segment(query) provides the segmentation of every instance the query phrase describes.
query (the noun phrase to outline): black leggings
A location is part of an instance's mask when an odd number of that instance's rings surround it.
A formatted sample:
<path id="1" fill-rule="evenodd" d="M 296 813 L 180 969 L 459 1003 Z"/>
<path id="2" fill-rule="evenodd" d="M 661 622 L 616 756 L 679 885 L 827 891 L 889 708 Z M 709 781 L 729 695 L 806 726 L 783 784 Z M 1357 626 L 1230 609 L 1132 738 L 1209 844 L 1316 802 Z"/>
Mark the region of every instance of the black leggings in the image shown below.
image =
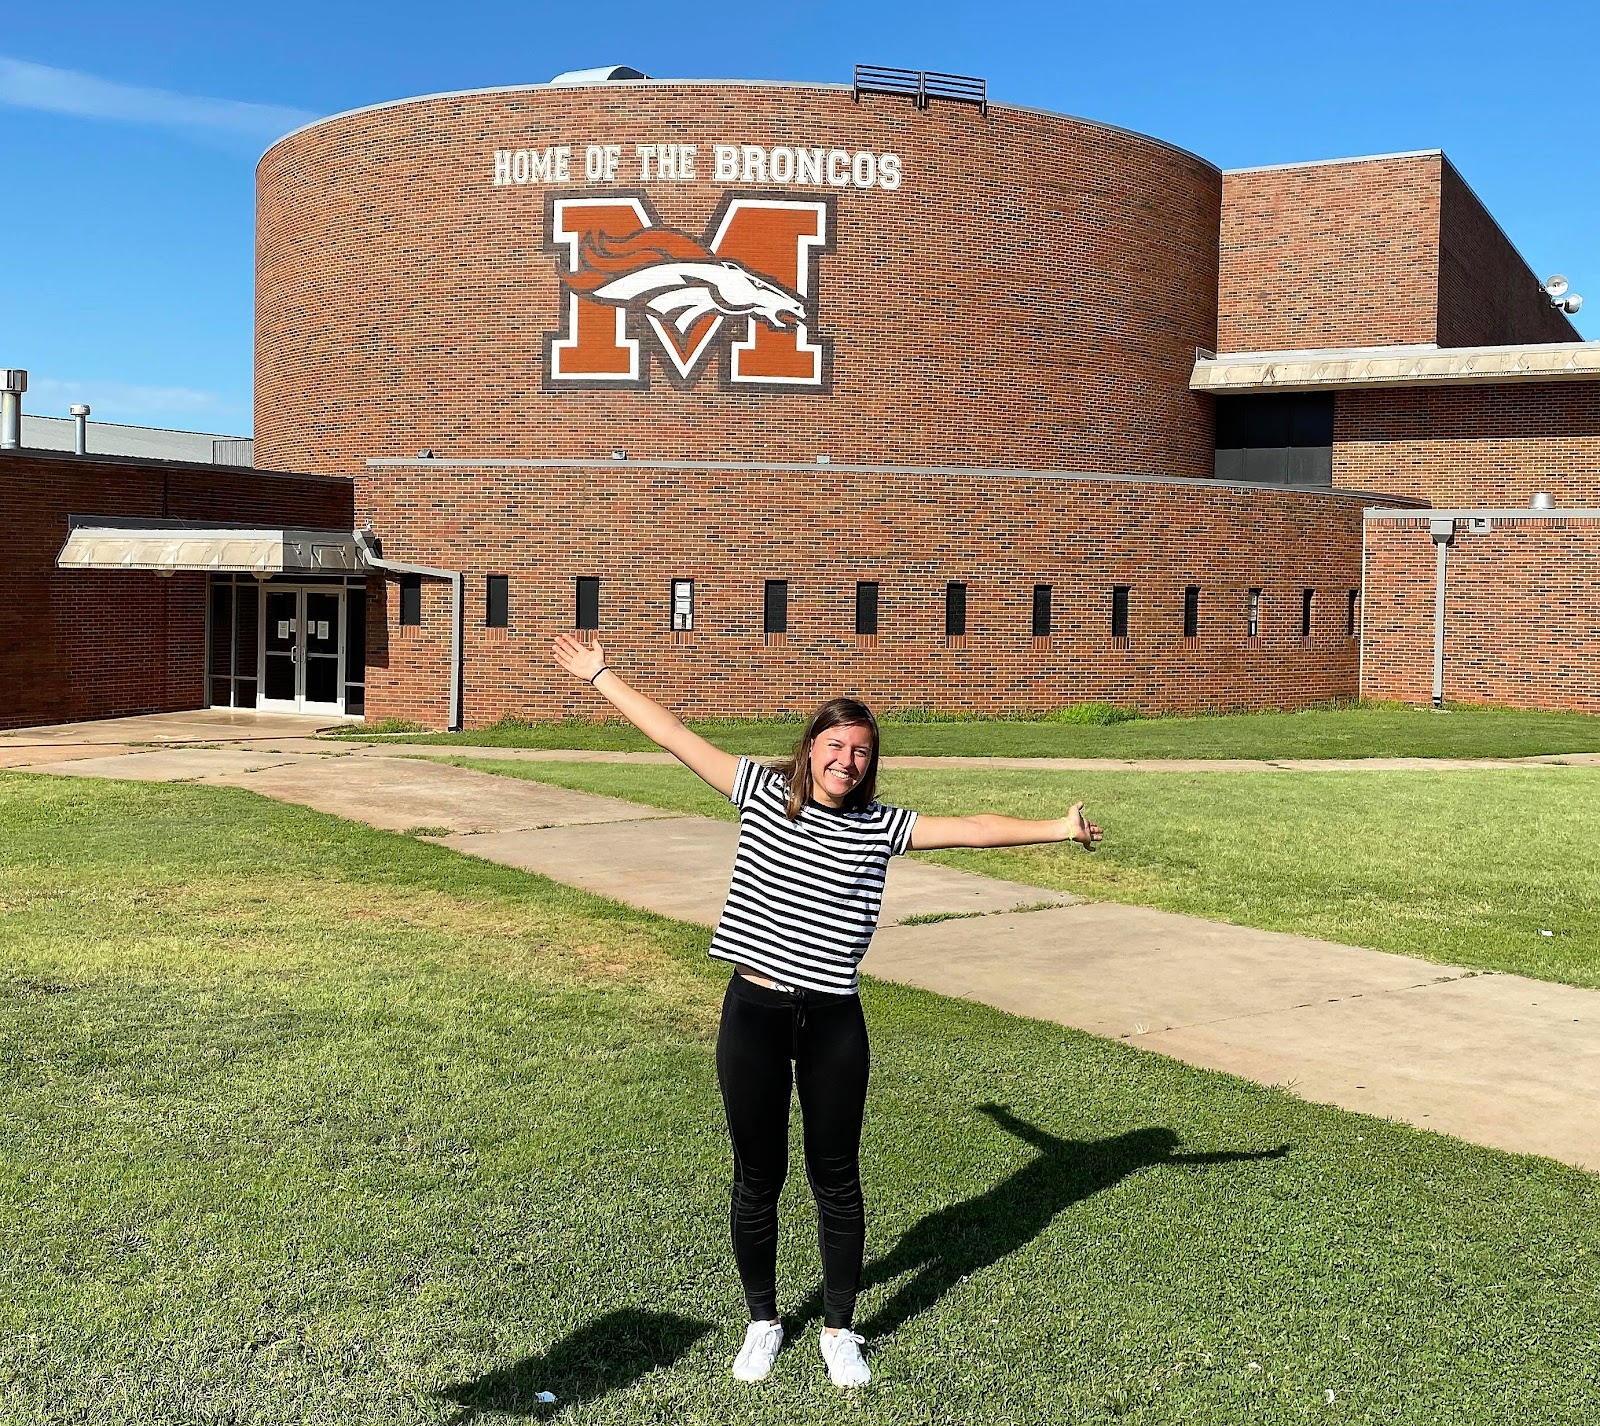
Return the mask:
<path id="1" fill-rule="evenodd" d="M 734 1166 L 731 1223 L 734 1254 L 752 1321 L 776 1319 L 776 1253 L 779 1196 L 787 1173 L 791 1081 L 799 1088 L 806 1171 L 818 1210 L 826 1327 L 850 1327 L 862 1270 L 865 1224 L 859 1169 L 859 1151 L 869 1067 L 866 1026 L 858 996 L 768 989 L 734 974 L 726 992 L 717 1045 L 717 1069 L 733 1150 Z"/>

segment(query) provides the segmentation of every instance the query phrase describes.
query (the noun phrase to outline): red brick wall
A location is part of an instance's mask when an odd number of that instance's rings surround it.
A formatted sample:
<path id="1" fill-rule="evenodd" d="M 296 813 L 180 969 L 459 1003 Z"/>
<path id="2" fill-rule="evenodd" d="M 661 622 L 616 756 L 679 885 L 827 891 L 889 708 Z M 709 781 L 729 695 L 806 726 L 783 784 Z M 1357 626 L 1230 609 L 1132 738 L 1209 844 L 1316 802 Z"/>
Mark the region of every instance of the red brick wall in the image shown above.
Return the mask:
<path id="1" fill-rule="evenodd" d="M 1428 154 L 1227 173 L 1223 179 L 1217 351 L 1237 352 L 1433 342 L 1437 325 L 1440 154 Z"/>
<path id="2" fill-rule="evenodd" d="M 1491 216 L 1442 154 L 1432 153 L 1227 173 L 1224 177 L 1219 271 L 1218 348 L 1221 352 L 1432 343 L 1449 346 L 1577 341 L 1580 335 L 1538 290 L 1539 282 Z"/>
<path id="3" fill-rule="evenodd" d="M 1491 531 L 1476 534 L 1460 521 L 1447 563 L 1444 698 L 1450 702 L 1494 704 L 1533 709 L 1567 708 L 1600 714 L 1600 517 L 1532 518 L 1494 521 Z M 1362 690 L 1364 696 L 1425 703 L 1431 700 L 1436 557 L 1426 518 L 1366 521 L 1366 596 Z"/>
<path id="4" fill-rule="evenodd" d="M 1156 141 L 1068 117 L 939 103 L 919 112 L 906 100 L 814 86 L 654 83 L 472 94 L 411 101 L 330 119 L 275 144 L 258 168 L 257 453 L 264 464 L 355 473 L 367 456 L 603 457 L 619 446 L 637 458 L 874 461 L 1024 466 L 1207 477 L 1212 464 L 1210 401 L 1187 390 L 1194 347 L 1215 345 L 1220 174 L 1208 164 Z M 556 255 L 544 250 L 548 186 L 492 187 L 494 149 L 662 141 L 697 142 L 700 177 L 687 183 L 564 185 L 590 195 L 642 185 L 665 223 L 700 234 L 727 185 L 711 181 L 710 144 L 815 145 L 901 154 L 905 177 L 900 189 L 787 189 L 786 196 L 836 195 L 835 248 L 818 259 L 819 331 L 834 342 L 831 393 L 722 390 L 713 371 L 683 390 L 656 371 L 649 391 L 542 390 L 543 342 L 565 313 Z"/>
<path id="5" fill-rule="evenodd" d="M 1449 389 L 1400 389 L 1336 394 L 1332 482 L 1339 487 L 1380 491 L 1423 499 L 1439 506 L 1527 507 L 1534 492 L 1548 492 L 1560 505 L 1600 505 L 1600 382 L 1578 381 Z"/>
<path id="6" fill-rule="evenodd" d="M 1582 338 L 1564 314 L 1552 308 L 1540 288 L 1542 277 L 1536 276 L 1448 160 L 1442 168 L 1440 211 L 1440 248 L 1437 341 L 1441 347 L 1578 341 Z"/>
<path id="7" fill-rule="evenodd" d="M 423 579 L 421 591 L 422 625 L 399 626 L 399 584 L 395 578 L 387 576 L 368 581 L 365 719 L 370 723 L 386 718 L 400 718 L 432 728 L 449 728 L 453 715 L 449 701 L 452 600 L 452 586 L 449 580 Z M 478 582 L 477 624 L 483 625 L 482 580 Z M 481 638 L 489 633 L 480 627 L 476 631 Z M 394 557 L 386 540 L 385 554 Z"/>
<path id="8" fill-rule="evenodd" d="M 62 571 L 54 566 L 72 515 L 239 522 L 258 520 L 350 529 L 352 488 L 349 481 L 272 474 L 245 469 L 29 452 L 0 453 L 0 509 L 5 511 L 6 535 L 0 582 L 0 726 L 10 727 L 196 708 L 204 703 L 205 575 L 179 574 L 164 579 L 151 572 Z"/>
<path id="9" fill-rule="evenodd" d="M 1169 483 L 978 474 L 644 470 L 621 464 L 579 469 L 382 467 L 358 479 L 358 511 L 383 534 L 385 557 L 466 571 L 466 724 L 479 727 L 509 714 L 543 717 L 596 714 L 600 703 L 549 663 L 550 637 L 574 625 L 574 577 L 601 578 L 601 636 L 620 667 L 673 708 L 692 714 L 752 715 L 809 706 L 846 688 L 885 708 L 1041 710 L 1098 699 L 1155 711 L 1299 706 L 1356 692 L 1356 640 L 1345 633 L 1347 591 L 1358 587 L 1361 502 L 1357 497 Z M 424 585 L 424 629 L 400 635 L 391 585 L 386 630 L 389 666 L 368 668 L 368 713 L 441 724 L 448 644 L 448 586 Z M 764 580 L 790 581 L 789 636 L 771 647 L 761 635 Z M 854 629 L 855 584 L 881 583 L 878 646 L 858 649 Z M 667 626 L 671 579 L 695 579 L 696 629 L 677 643 Z M 944 589 L 952 579 L 969 584 L 966 647 L 949 648 L 944 635 Z M 510 576 L 510 630 L 484 629 L 484 576 Z M 1049 648 L 1035 649 L 1030 629 L 1033 583 L 1054 585 L 1054 629 Z M 1110 636 L 1111 588 L 1132 587 L 1130 646 L 1117 649 Z M 1185 585 L 1202 587 L 1200 637 L 1181 637 Z M 1265 590 L 1260 638 L 1244 638 L 1248 588 Z M 1301 589 L 1316 588 L 1313 636 L 1300 638 Z"/>

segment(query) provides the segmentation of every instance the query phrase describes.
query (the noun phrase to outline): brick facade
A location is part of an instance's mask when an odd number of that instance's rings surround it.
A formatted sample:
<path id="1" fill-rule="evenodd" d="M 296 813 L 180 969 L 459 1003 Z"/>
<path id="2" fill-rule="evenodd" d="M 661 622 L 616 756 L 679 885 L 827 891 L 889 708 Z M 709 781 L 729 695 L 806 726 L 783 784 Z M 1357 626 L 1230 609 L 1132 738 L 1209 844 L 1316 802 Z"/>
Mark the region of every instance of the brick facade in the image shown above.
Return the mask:
<path id="1" fill-rule="evenodd" d="M 1510 517 L 1488 515 L 1489 529 L 1475 533 L 1466 519 L 1458 520 L 1447 557 L 1443 693 L 1445 701 L 1600 713 L 1600 514 L 1592 508 L 1583 514 Z M 1364 613 L 1362 691 L 1365 696 L 1426 704 L 1432 695 L 1436 557 L 1427 517 L 1367 519 L 1365 536 L 1366 606 Z"/>
<path id="2" fill-rule="evenodd" d="M 1549 493 L 1560 506 L 1600 505 L 1600 383 L 1551 381 L 1532 385 L 1492 385 L 1444 390 L 1419 388 L 1336 394 L 1332 482 L 1338 487 L 1383 491 L 1425 500 L 1439 506 L 1527 506 L 1535 492 Z"/>
<path id="3" fill-rule="evenodd" d="M 0 673 L 6 696 L 0 704 L 0 728 L 203 707 L 206 579 L 204 574 L 59 570 L 54 566 L 72 515 L 247 523 L 253 521 L 325 528 L 351 528 L 353 491 L 349 480 L 275 474 L 233 467 L 25 451 L 0 453 L 0 508 L 6 512 L 5 559 L 0 562 Z"/>
<path id="4" fill-rule="evenodd" d="M 1573 326 L 1540 294 L 1538 280 L 1444 156 L 1436 152 L 1231 172 L 1224 176 L 1220 250 L 1217 351 L 1242 352 L 1414 344 L 1481 345 L 1580 340 Z"/>
<path id="5" fill-rule="evenodd" d="M 465 571 L 465 724 L 478 727 L 510 714 L 541 718 L 595 713 L 596 699 L 553 668 L 549 639 L 574 624 L 576 577 L 600 578 L 600 635 L 618 664 L 671 707 L 690 714 L 743 716 L 802 709 L 846 689 L 883 708 L 1040 711 L 1094 699 L 1156 711 L 1300 706 L 1356 692 L 1357 645 L 1346 624 L 1349 591 L 1359 588 L 1360 497 L 1214 484 L 1038 476 L 982 472 L 640 469 L 622 461 L 585 467 L 384 465 L 358 479 L 358 514 L 385 533 L 385 557 Z M 398 629 L 393 585 L 386 601 L 387 668 L 368 656 L 368 717 L 404 716 L 438 726 L 447 679 L 449 585 L 424 585 L 422 629 Z M 857 581 L 880 583 L 880 631 L 874 647 L 860 647 L 853 627 Z M 761 632 L 764 581 L 789 581 L 788 637 L 770 643 Z M 695 580 L 695 630 L 677 637 L 668 628 L 671 580 Z M 484 628 L 485 575 L 510 577 L 510 630 Z M 945 585 L 968 584 L 966 641 L 955 647 L 945 637 Z M 1035 583 L 1053 586 L 1054 625 L 1047 645 L 1035 646 L 1029 612 Z M 1131 587 L 1127 646 L 1110 637 L 1111 589 Z M 1183 638 L 1184 587 L 1201 587 L 1199 636 Z M 1248 590 L 1263 590 L 1260 636 L 1245 637 Z M 1315 589 L 1311 636 L 1301 637 L 1302 591 Z"/>
<path id="6" fill-rule="evenodd" d="M 640 83 L 473 93 L 407 101 L 326 119 L 273 145 L 258 168 L 257 453 L 265 464 L 356 474 L 367 457 L 597 458 L 619 448 L 645 458 L 956 464 L 1203 477 L 1211 471 L 1210 400 L 1187 390 L 1195 347 L 1215 345 L 1220 174 L 1211 165 L 1158 141 L 1077 119 L 1007 108 L 936 103 L 922 111 L 903 99 L 822 86 Z M 543 390 L 544 340 L 564 322 L 568 304 L 546 227 L 552 193 L 644 193 L 664 223 L 699 235 L 725 194 L 763 185 L 714 181 L 711 148 L 717 142 L 899 154 L 904 178 L 898 189 L 788 186 L 778 196 L 833 200 L 833 247 L 817 259 L 816 332 L 833 343 L 830 392 L 730 390 L 709 371 L 683 389 L 656 365 L 648 390 Z M 613 182 L 493 186 L 493 152 L 571 144 L 579 167 L 586 143 L 620 144 L 625 163 Z M 699 145 L 694 181 L 639 183 L 634 146 L 671 138 Z"/>
<path id="7" fill-rule="evenodd" d="M 1221 226 L 1217 351 L 1239 352 L 1432 342 L 1435 335 L 1438 282 L 1439 156 L 1419 155 L 1233 172 L 1224 175 Z"/>
<path id="8" fill-rule="evenodd" d="M 1441 160 L 1439 292 L 1436 343 L 1444 347 L 1581 341 L 1566 314 L 1552 307 L 1541 289 L 1542 278 L 1530 269 L 1505 234 L 1448 160 Z"/>

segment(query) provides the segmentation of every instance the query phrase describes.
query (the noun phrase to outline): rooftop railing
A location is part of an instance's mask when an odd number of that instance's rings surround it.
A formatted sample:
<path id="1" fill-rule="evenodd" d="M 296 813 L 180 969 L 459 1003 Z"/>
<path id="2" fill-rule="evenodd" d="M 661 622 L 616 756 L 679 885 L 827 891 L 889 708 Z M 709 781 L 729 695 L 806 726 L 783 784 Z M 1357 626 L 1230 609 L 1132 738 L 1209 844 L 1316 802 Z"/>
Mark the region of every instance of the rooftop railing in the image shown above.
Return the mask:
<path id="1" fill-rule="evenodd" d="M 975 104 L 986 117 L 987 111 L 987 81 L 976 77 L 879 66 L 857 65 L 854 70 L 853 97 L 858 103 L 862 93 L 878 93 L 911 96 L 917 108 L 927 108 L 931 99 L 938 99 Z"/>

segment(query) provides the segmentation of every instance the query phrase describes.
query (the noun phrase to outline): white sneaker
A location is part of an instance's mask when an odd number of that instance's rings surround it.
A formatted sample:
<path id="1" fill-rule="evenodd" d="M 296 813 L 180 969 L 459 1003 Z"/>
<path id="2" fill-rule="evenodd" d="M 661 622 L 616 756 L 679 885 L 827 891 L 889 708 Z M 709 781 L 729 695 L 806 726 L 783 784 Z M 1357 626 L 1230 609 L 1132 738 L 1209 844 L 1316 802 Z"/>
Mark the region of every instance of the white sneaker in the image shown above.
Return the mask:
<path id="1" fill-rule="evenodd" d="M 738 1381 L 757 1382 L 765 1379 L 770 1373 L 782 1343 L 784 1334 L 781 1324 L 755 1320 L 749 1324 L 744 1342 L 732 1364 L 732 1375 Z"/>
<path id="2" fill-rule="evenodd" d="M 836 1333 L 822 1332 L 819 1343 L 822 1357 L 827 1365 L 830 1380 L 839 1387 L 853 1387 L 865 1385 L 870 1381 L 871 1373 L 859 1349 L 865 1338 L 845 1328 Z"/>

